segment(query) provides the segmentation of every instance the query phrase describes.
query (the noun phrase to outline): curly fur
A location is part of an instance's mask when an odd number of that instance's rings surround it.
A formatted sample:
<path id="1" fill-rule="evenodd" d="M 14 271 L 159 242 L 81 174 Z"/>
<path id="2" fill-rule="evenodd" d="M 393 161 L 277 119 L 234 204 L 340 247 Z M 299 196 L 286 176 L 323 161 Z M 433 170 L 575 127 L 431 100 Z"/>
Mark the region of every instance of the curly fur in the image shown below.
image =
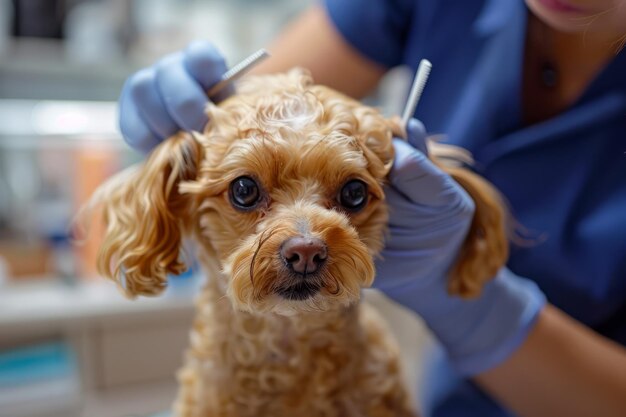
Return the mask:
<path id="1" fill-rule="evenodd" d="M 401 128 L 375 110 L 323 86 L 315 85 L 305 71 L 293 70 L 286 74 L 249 78 L 239 84 L 238 94 L 207 110 L 210 122 L 203 133 L 181 133 L 163 142 L 140 168 L 127 173 L 103 186 L 94 198 L 103 205 L 107 227 L 98 267 L 103 274 L 117 281 L 128 296 L 159 294 L 166 286 L 167 274 L 180 272 L 185 268 L 181 255 L 182 238 L 191 236 L 199 245 L 199 258 L 210 278 L 196 301 L 197 315 L 191 334 L 191 345 L 179 377 L 181 387 L 174 409 L 179 417 L 248 416 L 414 416 L 401 376 L 397 347 L 377 314 L 359 300 L 361 288 L 370 286 L 375 276 L 373 258 L 382 250 L 388 214 L 382 186 L 393 160 L 392 135 Z M 312 236 L 326 243 L 329 255 L 323 270 L 312 278 L 318 292 L 304 300 L 286 300 L 277 292 L 294 281 L 278 255 L 282 243 L 292 236 Z M 481 244 L 499 235 L 490 232 L 493 227 L 489 204 L 478 204 L 475 237 L 470 237 L 451 281 L 451 290 L 461 294 L 476 294 L 484 277 L 478 265 L 501 247 Z M 256 179 L 263 198 L 253 210 L 241 210 L 230 204 L 229 183 L 243 175 Z M 370 198 L 364 209 L 355 213 L 343 210 L 337 199 L 342 185 L 353 178 L 366 182 Z M 467 180 L 473 198 L 482 200 L 483 182 Z M 467 176 L 462 170 L 451 174 L 462 180 Z"/>

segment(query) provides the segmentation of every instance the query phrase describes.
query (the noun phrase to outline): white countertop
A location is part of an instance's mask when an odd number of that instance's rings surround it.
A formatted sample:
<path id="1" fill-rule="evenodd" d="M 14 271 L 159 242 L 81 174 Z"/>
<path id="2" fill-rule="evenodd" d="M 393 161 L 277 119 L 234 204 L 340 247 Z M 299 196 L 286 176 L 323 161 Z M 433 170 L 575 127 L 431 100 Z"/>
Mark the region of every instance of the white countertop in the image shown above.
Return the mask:
<path id="1" fill-rule="evenodd" d="M 185 313 L 193 309 L 193 296 L 197 292 L 198 280 L 189 279 L 167 289 L 163 295 L 156 297 L 142 297 L 132 300 L 125 298 L 113 283 L 104 279 L 84 280 L 73 286 L 64 283 L 57 279 L 42 280 L 7 283 L 0 287 L 0 332 L 9 328 L 58 325 L 63 326 L 71 326 L 120 317 L 138 316 L 156 313 Z"/>

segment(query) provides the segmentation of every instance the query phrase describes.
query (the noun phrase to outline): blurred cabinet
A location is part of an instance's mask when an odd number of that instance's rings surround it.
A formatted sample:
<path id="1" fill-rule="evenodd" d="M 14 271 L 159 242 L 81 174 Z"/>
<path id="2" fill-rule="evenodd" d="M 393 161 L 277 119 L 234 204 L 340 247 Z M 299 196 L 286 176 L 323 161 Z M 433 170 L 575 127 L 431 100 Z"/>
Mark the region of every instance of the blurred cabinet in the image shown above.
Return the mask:
<path id="1" fill-rule="evenodd" d="M 18 283 L 0 288 L 0 352 L 25 350 L 55 344 L 70 352 L 78 365 L 52 383 L 43 386 L 40 380 L 33 379 L 30 384 L 23 378 L 7 388 L 0 383 L 0 401 L 5 400 L 5 408 L 0 403 L 0 417 L 116 417 L 148 415 L 168 408 L 174 400 L 176 392 L 175 373 L 182 363 L 193 315 L 192 299 L 196 284 L 190 282 L 186 288 L 176 288 L 161 298 L 129 300 L 123 298 L 110 282 L 87 281 L 75 287 L 62 286 L 57 280 L 32 284 Z M 14 393 L 18 387 L 23 396 L 17 398 Z M 50 393 L 54 393 L 55 402 L 50 402 Z M 67 389 L 58 391 L 66 383 Z"/>
<path id="2" fill-rule="evenodd" d="M 184 352 L 187 346 L 191 323 L 187 314 L 177 317 L 169 317 L 160 313 L 157 317 L 144 318 L 133 323 L 124 322 L 108 323 L 99 328 L 97 334 L 99 341 L 99 357 L 95 359 L 101 368 L 96 373 L 99 387 L 103 389 L 115 388 L 127 384 L 139 384 L 162 380 L 173 380 L 174 372 L 181 366 Z"/>

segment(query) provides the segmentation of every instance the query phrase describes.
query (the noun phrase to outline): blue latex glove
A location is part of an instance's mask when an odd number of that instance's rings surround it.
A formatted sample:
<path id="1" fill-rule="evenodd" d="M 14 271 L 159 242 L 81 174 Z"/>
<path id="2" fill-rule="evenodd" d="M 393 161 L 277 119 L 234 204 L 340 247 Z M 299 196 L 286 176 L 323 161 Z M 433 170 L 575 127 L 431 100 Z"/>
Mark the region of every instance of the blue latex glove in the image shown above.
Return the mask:
<path id="1" fill-rule="evenodd" d="M 507 358 L 524 340 L 545 302 L 544 296 L 533 282 L 516 276 L 503 268 L 495 279 L 489 282 L 476 300 L 465 300 L 447 294 L 447 276 L 469 229 L 474 210 L 473 202 L 467 193 L 448 175 L 436 167 L 425 155 L 425 130 L 419 121 L 412 120 L 407 127 L 410 145 L 399 139 L 394 139 L 395 161 L 389 176 L 389 185 L 385 191 L 390 210 L 389 235 L 381 260 L 377 261 L 377 279 L 374 285 L 393 299 L 418 313 L 446 349 L 455 367 L 463 374 L 475 374 L 486 370 Z"/>
<path id="2" fill-rule="evenodd" d="M 202 131 L 208 120 L 205 113 L 205 108 L 209 99 L 205 93 L 212 85 L 219 81 L 221 76 L 226 70 L 226 64 L 221 54 L 211 43 L 199 41 L 191 44 L 183 51 L 168 55 L 152 66 L 138 71 L 125 82 L 119 101 L 120 105 L 119 120 L 121 131 L 128 144 L 134 148 L 145 153 L 149 151 L 163 140 L 181 130 L 194 131 Z M 219 101 L 232 93 L 232 86 L 221 91 L 214 99 Z"/>

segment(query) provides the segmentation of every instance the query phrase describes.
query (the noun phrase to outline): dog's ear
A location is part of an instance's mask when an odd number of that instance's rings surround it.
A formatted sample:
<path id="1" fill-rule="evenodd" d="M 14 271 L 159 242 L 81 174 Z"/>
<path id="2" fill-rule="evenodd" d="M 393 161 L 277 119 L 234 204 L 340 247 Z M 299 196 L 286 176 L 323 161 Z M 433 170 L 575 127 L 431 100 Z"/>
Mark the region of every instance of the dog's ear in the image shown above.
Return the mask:
<path id="1" fill-rule="evenodd" d="M 460 251 L 459 256 L 450 274 L 448 289 L 451 294 L 458 295 L 465 298 L 471 298 L 479 295 L 484 284 L 495 276 L 497 272 L 507 261 L 509 248 L 506 224 L 507 212 L 497 190 L 483 178 L 464 168 L 440 165 L 441 168 L 452 176 L 455 181 L 465 189 L 475 203 L 475 213 L 465 241 Z"/>
<path id="2" fill-rule="evenodd" d="M 194 178 L 202 157 L 202 147 L 190 133 L 180 133 L 166 140 L 155 149 L 144 164 L 136 168 L 122 172 L 99 188 L 90 202 L 102 207 L 106 231 L 98 257 L 98 272 L 116 281 L 128 297 L 159 294 L 166 286 L 167 273 L 181 274 L 186 268 L 180 257 L 182 236 L 191 218 L 190 205 L 191 196 L 179 193 L 178 186 L 180 182 Z"/>

